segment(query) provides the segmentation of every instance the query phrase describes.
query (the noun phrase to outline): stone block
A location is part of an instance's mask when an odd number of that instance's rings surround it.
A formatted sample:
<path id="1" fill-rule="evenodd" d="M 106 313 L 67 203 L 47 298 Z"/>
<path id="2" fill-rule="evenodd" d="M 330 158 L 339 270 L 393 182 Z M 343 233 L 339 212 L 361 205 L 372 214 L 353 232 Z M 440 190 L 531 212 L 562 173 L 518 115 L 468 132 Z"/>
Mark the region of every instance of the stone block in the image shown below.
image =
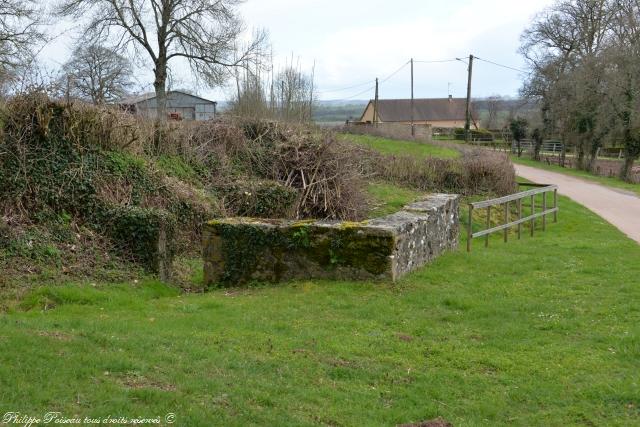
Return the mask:
<path id="1" fill-rule="evenodd" d="M 446 251 L 457 247 L 459 227 L 458 212 L 458 195 L 437 194 L 410 205 L 400 212 L 381 218 L 360 222 L 265 220 L 245 218 L 234 218 L 212 221 L 205 225 L 203 235 L 203 251 L 205 275 L 205 282 L 209 285 L 231 286 L 252 281 L 277 282 L 298 279 L 317 279 L 394 281 L 427 263 Z"/>

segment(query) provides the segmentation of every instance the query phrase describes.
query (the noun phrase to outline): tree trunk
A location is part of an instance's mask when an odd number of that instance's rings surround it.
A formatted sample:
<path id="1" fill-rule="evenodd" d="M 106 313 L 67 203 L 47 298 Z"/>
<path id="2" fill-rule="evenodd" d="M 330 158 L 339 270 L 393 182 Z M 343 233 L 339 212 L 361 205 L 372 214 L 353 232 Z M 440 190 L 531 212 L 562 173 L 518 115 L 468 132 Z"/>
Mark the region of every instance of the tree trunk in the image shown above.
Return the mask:
<path id="1" fill-rule="evenodd" d="M 154 150 L 156 154 L 160 153 L 165 137 L 165 129 L 167 118 L 167 109 L 166 86 L 167 72 L 166 61 L 158 60 L 154 71 L 155 75 L 154 86 L 156 98 L 156 116 L 154 134 Z"/>
<path id="2" fill-rule="evenodd" d="M 585 153 L 583 142 L 580 139 L 576 145 L 577 154 L 576 152 L 576 169 L 584 170 L 585 169 L 584 165 Z"/>
<path id="3" fill-rule="evenodd" d="M 599 156 L 600 151 L 600 147 L 599 143 L 593 145 L 590 153 L 589 162 L 587 167 L 589 172 L 594 173 L 595 173 L 597 160 Z"/>
<path id="4" fill-rule="evenodd" d="M 156 63 L 154 86 L 156 98 L 157 108 L 157 115 L 156 119 L 160 122 L 164 122 L 167 118 L 167 114 L 166 85 L 166 62 L 164 65 L 160 62 Z"/>
<path id="5" fill-rule="evenodd" d="M 624 162 L 620 172 L 620 179 L 625 180 L 623 181 L 630 182 L 631 180 L 631 174 L 635 159 L 631 156 L 627 154 L 624 159 Z"/>

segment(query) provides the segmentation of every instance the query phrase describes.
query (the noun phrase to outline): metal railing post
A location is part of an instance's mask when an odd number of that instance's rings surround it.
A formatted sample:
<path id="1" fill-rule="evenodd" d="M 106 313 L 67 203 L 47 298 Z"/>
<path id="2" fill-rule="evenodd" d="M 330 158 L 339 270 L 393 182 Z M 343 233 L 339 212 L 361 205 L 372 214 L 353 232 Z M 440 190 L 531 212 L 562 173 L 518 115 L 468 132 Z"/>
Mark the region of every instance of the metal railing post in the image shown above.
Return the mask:
<path id="1" fill-rule="evenodd" d="M 558 221 L 558 190 L 556 187 L 554 190 L 554 210 L 555 208 L 554 215 L 554 223 L 557 223 Z"/>

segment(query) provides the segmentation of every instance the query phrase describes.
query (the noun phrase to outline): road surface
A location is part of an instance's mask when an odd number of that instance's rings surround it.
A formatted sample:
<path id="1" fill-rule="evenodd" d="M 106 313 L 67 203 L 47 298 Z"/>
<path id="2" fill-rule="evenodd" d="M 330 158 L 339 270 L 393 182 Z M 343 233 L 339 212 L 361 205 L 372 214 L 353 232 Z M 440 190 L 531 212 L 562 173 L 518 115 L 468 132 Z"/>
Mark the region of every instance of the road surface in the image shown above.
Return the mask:
<path id="1" fill-rule="evenodd" d="M 562 174 L 516 164 L 515 166 L 517 175 L 533 182 L 544 184 L 556 184 L 559 188 L 559 193 L 566 196 L 588 208 L 615 226 L 632 239 L 640 244 L 640 198 L 633 192 L 613 188 Z"/>

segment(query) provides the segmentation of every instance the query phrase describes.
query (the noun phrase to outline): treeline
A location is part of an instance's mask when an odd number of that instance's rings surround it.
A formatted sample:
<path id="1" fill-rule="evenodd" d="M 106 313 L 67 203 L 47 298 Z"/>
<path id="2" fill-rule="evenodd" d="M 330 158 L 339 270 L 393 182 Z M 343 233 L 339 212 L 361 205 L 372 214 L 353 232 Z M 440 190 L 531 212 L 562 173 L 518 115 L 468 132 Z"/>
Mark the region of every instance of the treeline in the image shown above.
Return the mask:
<path id="1" fill-rule="evenodd" d="M 621 179 L 630 180 L 633 165 L 640 155 L 640 0 L 561 0 L 538 15 L 532 24 L 522 35 L 521 52 L 529 63 L 532 71 L 522 90 L 524 95 L 539 101 L 541 117 L 539 131 L 543 139 L 559 135 L 565 144 L 576 147 L 576 167 L 593 171 L 600 148 L 607 144 L 622 146 L 625 159 L 620 175 Z"/>

